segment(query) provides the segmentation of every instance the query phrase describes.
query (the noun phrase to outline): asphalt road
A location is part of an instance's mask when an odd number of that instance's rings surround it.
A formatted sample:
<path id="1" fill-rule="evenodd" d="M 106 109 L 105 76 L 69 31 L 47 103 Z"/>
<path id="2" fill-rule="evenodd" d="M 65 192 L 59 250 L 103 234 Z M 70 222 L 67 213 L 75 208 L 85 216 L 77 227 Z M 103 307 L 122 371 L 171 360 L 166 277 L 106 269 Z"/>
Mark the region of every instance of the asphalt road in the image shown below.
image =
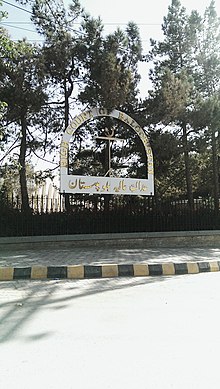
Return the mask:
<path id="1" fill-rule="evenodd" d="M 68 281 L 23 281 L 1 282 L 0 289 L 0 389 L 76 389 L 165 389 L 169 388 L 180 389 L 219 389 L 220 311 L 220 272 L 183 276 L 136 278 L 123 278 Z"/>

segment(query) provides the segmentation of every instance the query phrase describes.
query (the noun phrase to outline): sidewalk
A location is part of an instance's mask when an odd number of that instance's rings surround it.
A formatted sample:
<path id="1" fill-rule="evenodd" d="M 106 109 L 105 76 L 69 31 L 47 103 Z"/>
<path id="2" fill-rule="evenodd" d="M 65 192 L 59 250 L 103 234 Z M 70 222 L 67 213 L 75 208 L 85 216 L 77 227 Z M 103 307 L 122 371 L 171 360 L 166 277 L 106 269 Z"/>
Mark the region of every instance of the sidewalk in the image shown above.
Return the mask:
<path id="1" fill-rule="evenodd" d="M 203 247 L 190 247 L 189 243 L 184 247 L 180 247 L 172 240 L 173 247 L 159 247 L 158 243 L 159 235 L 155 235 L 155 247 L 147 247 L 146 236 L 144 240 L 143 233 L 138 240 L 136 235 L 131 239 L 121 235 L 117 239 L 108 235 L 108 241 L 106 237 L 98 236 L 96 240 L 86 238 L 81 235 L 79 239 L 68 237 L 54 237 L 0 238 L 0 281 L 16 279 L 38 279 L 71 278 L 94 278 L 128 276 L 145 276 L 187 274 L 197 273 L 207 271 L 220 271 L 220 246 L 216 245 L 205 244 L 204 234 L 193 233 L 199 238 L 203 237 Z M 165 239 L 176 236 L 177 244 L 180 238 L 192 238 L 189 233 L 169 234 L 160 234 L 161 238 Z M 214 232 L 213 235 L 219 236 L 219 232 Z M 207 232 L 210 241 L 211 232 Z"/>
<path id="2" fill-rule="evenodd" d="M 7 266 L 12 267 L 45 266 L 59 266 L 82 265 L 123 264 L 151 264 L 180 263 L 193 262 L 216 261 L 220 260 L 220 248 L 150 248 L 114 248 L 104 247 L 102 248 L 64 248 L 60 249 L 52 248 L 51 249 L 45 248 L 9 250 L 5 250 L 0 253 L 0 266 L 3 267 Z"/>

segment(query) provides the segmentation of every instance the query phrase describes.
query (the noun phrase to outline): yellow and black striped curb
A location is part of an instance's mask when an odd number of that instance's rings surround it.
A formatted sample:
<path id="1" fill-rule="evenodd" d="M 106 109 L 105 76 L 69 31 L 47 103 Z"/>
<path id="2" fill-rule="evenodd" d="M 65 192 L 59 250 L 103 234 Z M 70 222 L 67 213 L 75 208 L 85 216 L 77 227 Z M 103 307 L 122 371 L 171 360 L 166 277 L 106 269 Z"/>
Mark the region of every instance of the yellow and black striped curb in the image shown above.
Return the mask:
<path id="1" fill-rule="evenodd" d="M 202 261 L 200 262 L 172 263 L 154 264 L 112 264 L 90 265 L 80 265 L 58 266 L 43 266 L 21 267 L 0 267 L 0 281 L 7 281 L 24 279 L 28 280 L 59 279 L 91 279 L 98 278 L 121 277 L 161 276 L 176 275 L 193 274 L 205 272 L 213 272 L 220 271 L 220 261 Z"/>

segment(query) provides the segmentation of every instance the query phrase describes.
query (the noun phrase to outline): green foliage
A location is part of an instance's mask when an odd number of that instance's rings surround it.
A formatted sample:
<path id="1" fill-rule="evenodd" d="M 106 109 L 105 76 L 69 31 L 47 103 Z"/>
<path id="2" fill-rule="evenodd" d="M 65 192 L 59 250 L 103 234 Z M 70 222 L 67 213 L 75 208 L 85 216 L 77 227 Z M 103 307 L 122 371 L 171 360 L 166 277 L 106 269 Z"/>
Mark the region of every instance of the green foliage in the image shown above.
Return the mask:
<path id="1" fill-rule="evenodd" d="M 209 146 L 209 176 L 206 175 L 206 184 L 202 181 L 207 189 L 207 182 L 210 188 L 204 191 L 215 195 L 217 205 L 218 189 L 217 156 L 218 150 L 217 139 L 215 135 L 216 131 L 219 127 L 219 113 L 220 49 L 220 24 L 215 9 L 214 0 L 206 10 L 203 17 L 194 10 L 189 16 L 179 0 L 173 0 L 168 9 L 168 13 L 164 20 L 162 27 L 164 38 L 162 42 L 151 41 L 152 48 L 147 59 L 153 62 L 153 68 L 150 73 L 153 88 L 145 102 L 145 107 L 148 123 L 155 125 L 159 123 L 169 126 L 178 126 L 183 134 L 177 131 L 181 147 L 179 153 L 183 153 L 181 163 L 185 171 L 185 177 L 189 201 L 192 203 L 192 192 L 201 193 L 200 179 L 204 173 L 202 159 L 206 160 L 206 150 Z M 200 144 L 203 148 L 194 147 L 198 138 L 202 138 L 205 130 L 206 136 Z"/>
<path id="2" fill-rule="evenodd" d="M 115 119 L 109 118 L 103 118 L 92 121 L 87 125 L 80 127 L 76 132 L 70 145 L 69 159 L 70 161 L 69 170 L 71 174 L 78 174 L 102 176 L 110 174 L 115 177 L 131 177 L 146 178 L 146 157 L 143 145 L 139 138 L 132 129 Z M 107 139 L 102 139 L 107 136 L 107 133 L 113 133 L 113 138 L 110 142 L 110 166 L 111 170 L 109 173 L 109 164 L 108 143 Z"/>
<path id="3" fill-rule="evenodd" d="M 184 70 L 178 74 L 173 73 L 169 68 L 166 68 L 163 75 L 159 81 L 157 82 L 155 90 L 150 92 L 150 96 L 146 103 L 147 110 L 148 114 L 148 121 L 151 123 L 157 123 L 161 122 L 166 125 L 173 123 L 180 123 L 184 121 L 190 121 L 191 113 L 196 101 L 193 102 L 193 98 L 195 100 L 195 93 L 194 89 L 193 84 L 188 76 Z"/>
<path id="4" fill-rule="evenodd" d="M 130 22 L 124 34 L 119 28 L 116 32 L 105 37 L 102 36 L 103 27 L 100 19 L 95 19 L 85 14 L 83 26 L 83 42 L 85 55 L 83 61 L 86 70 L 83 78 L 85 85 L 82 91 L 79 95 L 79 100 L 84 104 L 89 104 L 95 106 L 104 106 L 110 111 L 115 108 L 120 108 L 125 105 L 134 102 L 137 92 L 136 88 L 139 78 L 137 71 L 137 64 L 141 57 L 141 44 L 137 27 Z"/>
<path id="5" fill-rule="evenodd" d="M 216 13 L 214 0 L 212 0 L 209 7 L 206 10 L 202 21 L 201 28 L 201 33 L 197 36 L 196 49 L 196 65 L 194 77 L 196 82 L 197 87 L 204 97 L 210 96 L 218 90 L 220 86 L 220 20 Z"/>
<path id="6" fill-rule="evenodd" d="M 185 192 L 185 187 L 182 182 L 183 166 L 182 164 L 180 143 L 175 134 L 168 131 L 164 131 L 159 128 L 157 129 L 151 129 L 149 135 L 154 155 L 155 183 L 156 183 L 157 197 L 164 197 L 173 195 L 177 195 L 181 194 Z"/>
<path id="7" fill-rule="evenodd" d="M 190 198 L 190 192 L 216 194 L 217 161 L 219 152 L 220 96 L 220 22 L 215 10 L 215 5 L 213 0 L 202 17 L 195 10 L 189 14 L 179 0 L 172 0 L 162 24 L 163 38 L 160 42 L 151 40 L 151 50 L 146 57 L 151 63 L 150 79 L 152 83 L 152 88 L 142 105 L 139 100 L 138 87 L 140 79 L 138 64 L 143 60 L 141 41 L 136 23 L 129 23 L 124 31 L 118 29 L 105 37 L 102 21 L 86 14 L 78 0 L 73 0 L 67 10 L 62 0 L 52 2 L 40 0 L 17 0 L 23 4 L 29 4 L 32 10 L 32 20 L 37 30 L 44 40 L 42 46 L 31 45 L 25 41 L 13 42 L 4 29 L 0 29 L 0 148 L 7 148 L 5 156 L 11 155 L 11 160 L 15 160 L 19 172 L 24 171 L 33 155 L 38 155 L 39 150 L 44 157 L 47 152 L 54 152 L 59 134 L 63 132 L 74 112 L 75 107 L 105 107 L 110 111 L 115 108 L 126 112 L 142 125 L 148 127 L 155 158 L 155 169 L 158 195 L 183 194 L 187 191 Z M 89 133 L 94 136 L 102 134 L 105 128 L 118 129 L 117 136 L 125 139 L 124 156 L 127 165 L 126 174 L 143 176 L 146 162 L 143 156 L 143 151 L 134 134 L 125 126 L 105 118 L 80 129 L 76 135 L 70 151 L 74 171 L 79 173 L 100 174 L 106 173 L 106 154 L 103 142 L 98 145 L 97 156 L 98 161 L 94 161 L 94 148 L 93 139 L 87 138 Z M 121 174 L 117 167 L 121 160 L 121 145 L 116 142 L 112 147 L 112 164 L 117 174 Z M 161 126 L 166 126 L 165 130 L 161 130 Z M 82 22 L 79 28 L 77 23 Z"/>
<path id="8" fill-rule="evenodd" d="M 38 48 L 24 41 L 13 44 L 13 53 L 9 59 L 9 57 L 5 57 L 2 62 L 2 77 L 5 77 L 1 81 L 3 85 L 2 93 L 0 93 L 0 97 L 6 96 L 4 97 L 8 105 L 7 117 L 9 121 L 19 121 L 20 117 L 21 111 L 25 111 L 33 114 L 39 111 L 40 108 L 47 98 L 47 96 L 43 89 L 44 85 L 40 70 L 39 69 L 39 64 L 40 56 Z"/>
<path id="9" fill-rule="evenodd" d="M 2 120 L 3 126 L 3 141 L 9 146 L 2 160 L 7 157 L 12 153 L 12 160 L 17 163 L 19 173 L 22 199 L 22 208 L 27 210 L 29 209 L 26 170 L 27 157 L 32 155 L 35 150 L 42 146 L 42 142 L 37 139 L 34 126 L 36 124 L 39 113 L 42 112 L 42 107 L 47 103 L 48 97 L 46 90 L 47 85 L 45 82 L 41 67 L 41 53 L 37 46 L 30 44 L 25 41 L 12 42 L 9 37 L 7 39 L 10 50 L 6 47 L 2 48 L 2 55 L 0 61 L 1 76 L 0 77 L 0 100 L 4 100 L 7 105 L 7 110 Z"/>
<path id="10" fill-rule="evenodd" d="M 1 169 L 1 177 L 2 181 L 1 186 L 2 194 L 3 192 L 5 193 L 10 197 L 14 196 L 16 198 L 17 195 L 20 199 L 21 194 L 21 190 L 19 180 L 19 167 L 15 162 L 14 165 L 10 164 L 11 165 L 5 164 Z M 29 194 L 30 196 L 33 192 L 35 183 L 35 175 L 33 166 L 26 164 L 27 185 Z"/>
<path id="11" fill-rule="evenodd" d="M 5 29 L 0 26 L 0 58 L 4 58 L 6 51 L 9 55 L 11 51 L 11 47 L 10 40 Z M 2 97 L 2 101 L 0 98 L 0 149 L 3 149 L 3 141 L 2 143 L 4 136 L 4 129 L 2 124 L 2 120 L 5 114 L 7 104 Z M 0 10 L 0 21 L 6 17 L 8 17 L 6 13 Z M 1 73 L 1 61 L 0 59 L 0 75 Z M 0 6 L 2 6 L 2 2 L 0 2 Z"/>

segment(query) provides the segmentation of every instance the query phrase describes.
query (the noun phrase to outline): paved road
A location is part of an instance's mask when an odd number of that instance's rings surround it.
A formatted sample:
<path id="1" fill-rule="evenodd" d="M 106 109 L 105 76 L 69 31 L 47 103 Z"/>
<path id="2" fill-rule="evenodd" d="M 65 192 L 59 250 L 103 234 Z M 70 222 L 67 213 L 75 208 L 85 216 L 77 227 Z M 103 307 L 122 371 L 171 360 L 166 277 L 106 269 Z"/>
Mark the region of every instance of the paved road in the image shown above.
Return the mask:
<path id="1" fill-rule="evenodd" d="M 54 389 L 168 389 L 219 389 L 220 311 L 220 272 L 172 277 L 124 278 L 64 281 L 24 281 L 2 282 L 0 288 L 0 389 L 37 389 L 41 388 Z"/>
<path id="2" fill-rule="evenodd" d="M 0 253 L 0 266 L 24 266 L 43 265 L 47 266 L 52 265 L 56 266 L 61 265 L 87 264 L 94 265 L 109 263 L 125 264 L 132 263 L 154 263 L 175 262 L 179 262 L 216 260 L 220 260 L 220 249 L 218 248 L 163 248 L 127 248 L 112 248 L 106 247 L 96 248 L 69 248 L 55 249 L 51 248 L 33 249 L 5 250 Z"/>

